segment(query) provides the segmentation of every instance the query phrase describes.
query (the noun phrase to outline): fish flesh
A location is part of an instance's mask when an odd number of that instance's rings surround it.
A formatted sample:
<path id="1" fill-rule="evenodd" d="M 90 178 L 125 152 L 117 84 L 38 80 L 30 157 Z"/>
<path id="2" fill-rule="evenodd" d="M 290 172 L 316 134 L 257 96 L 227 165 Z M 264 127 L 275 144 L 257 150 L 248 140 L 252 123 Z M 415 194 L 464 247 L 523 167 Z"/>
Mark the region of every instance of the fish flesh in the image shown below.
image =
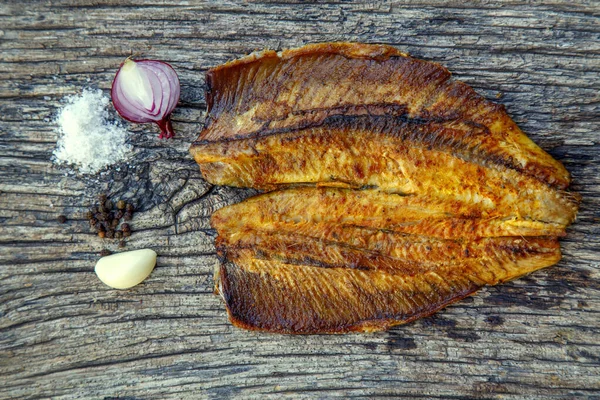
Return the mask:
<path id="1" fill-rule="evenodd" d="M 460 143 L 462 130 L 450 132 L 437 124 L 414 127 L 412 123 L 404 123 L 388 117 L 356 117 L 336 116 L 317 127 L 297 129 L 291 132 L 225 142 L 212 142 L 196 148 L 196 160 L 200 162 L 206 179 L 215 184 L 271 190 L 300 183 L 351 187 L 355 188 L 368 187 L 391 193 L 425 196 L 442 201 L 458 201 L 469 204 L 485 213 L 565 224 L 573 222 L 577 208 L 577 201 L 570 193 L 550 186 L 530 176 L 513 169 L 487 161 L 485 147 L 481 146 L 469 153 L 469 149 L 481 143 L 476 136 L 472 143 Z M 492 154 L 488 159 L 495 160 L 498 155 Z"/>
<path id="2" fill-rule="evenodd" d="M 561 257 L 558 239 L 576 217 L 580 196 L 567 190 L 571 178 L 564 167 L 529 139 L 508 116 L 504 107 L 486 100 L 466 84 L 452 80 L 449 72 L 438 64 L 416 59 L 389 46 L 348 43 L 323 43 L 280 52 L 265 50 L 211 69 L 206 76 L 208 112 L 204 128 L 190 149 L 205 179 L 213 184 L 260 189 L 263 193 L 214 212 L 210 222 L 217 231 L 216 245 L 221 264 L 215 275 L 216 292 L 224 298 L 231 323 L 244 328 L 287 333 L 333 333 L 380 330 L 430 314 L 481 289 L 557 263 Z"/>
<path id="3" fill-rule="evenodd" d="M 212 226 L 222 235 L 237 232 L 245 228 L 256 230 L 260 229 L 274 233 L 291 230 L 299 232 L 315 230 L 320 231 L 326 226 L 346 226 L 402 233 L 420 237 L 424 236 L 446 239 L 458 238 L 471 239 L 490 237 L 516 236 L 521 237 L 544 236 L 564 236 L 564 224 L 519 219 L 514 216 L 489 216 L 458 202 L 434 201 L 418 196 L 403 196 L 382 192 L 372 189 L 356 190 L 340 188 L 316 187 L 307 186 L 275 191 L 251 197 L 238 204 L 225 207 L 215 212 L 211 219 Z"/>

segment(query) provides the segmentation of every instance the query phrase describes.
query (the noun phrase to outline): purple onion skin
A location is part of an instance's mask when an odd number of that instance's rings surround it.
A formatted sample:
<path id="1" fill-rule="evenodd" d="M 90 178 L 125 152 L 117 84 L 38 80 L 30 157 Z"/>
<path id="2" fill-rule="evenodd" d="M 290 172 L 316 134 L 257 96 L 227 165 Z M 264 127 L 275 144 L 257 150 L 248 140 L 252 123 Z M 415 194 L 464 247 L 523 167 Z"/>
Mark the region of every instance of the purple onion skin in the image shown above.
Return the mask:
<path id="1" fill-rule="evenodd" d="M 170 118 L 171 114 L 168 114 L 164 119 L 155 123 L 159 126 L 160 130 L 161 128 L 161 134 L 160 132 L 159 139 L 167 138 L 165 139 L 173 138 L 175 135 Z"/>
<path id="2" fill-rule="evenodd" d="M 113 80 L 111 88 L 111 96 L 115 109 L 122 118 L 133 123 L 144 123 L 153 122 L 159 127 L 161 131 L 159 139 L 168 138 L 173 138 L 175 135 L 171 120 L 171 114 L 179 99 L 180 91 L 180 84 L 176 73 L 173 67 L 169 64 L 165 62 L 157 60 L 144 59 L 142 60 L 130 60 L 136 63 L 157 63 L 167 67 L 172 73 L 173 80 L 168 81 L 170 89 L 175 89 L 175 93 L 169 93 L 167 100 L 170 104 L 174 98 L 170 97 L 176 94 L 176 98 L 170 110 L 163 115 L 150 116 L 136 115 L 131 110 L 125 111 L 125 107 L 116 87 L 119 75 L 126 61 L 121 64 Z"/>

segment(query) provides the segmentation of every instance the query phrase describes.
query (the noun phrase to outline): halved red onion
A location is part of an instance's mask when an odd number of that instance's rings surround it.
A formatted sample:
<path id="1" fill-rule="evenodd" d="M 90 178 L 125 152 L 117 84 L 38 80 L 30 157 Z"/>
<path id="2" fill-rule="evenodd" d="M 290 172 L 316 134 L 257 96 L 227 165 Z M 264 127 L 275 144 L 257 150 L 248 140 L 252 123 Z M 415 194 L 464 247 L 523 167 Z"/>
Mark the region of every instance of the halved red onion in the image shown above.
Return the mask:
<path id="1" fill-rule="evenodd" d="M 120 67 L 113 81 L 111 92 L 112 101 L 118 113 L 126 120 L 137 123 L 143 123 L 154 122 L 160 127 L 161 131 L 159 138 L 172 138 L 174 133 L 170 119 L 171 114 L 177 104 L 180 94 L 180 85 L 178 77 L 173 68 L 165 62 L 154 60 L 142 60 L 134 61 L 128 57 Z"/>

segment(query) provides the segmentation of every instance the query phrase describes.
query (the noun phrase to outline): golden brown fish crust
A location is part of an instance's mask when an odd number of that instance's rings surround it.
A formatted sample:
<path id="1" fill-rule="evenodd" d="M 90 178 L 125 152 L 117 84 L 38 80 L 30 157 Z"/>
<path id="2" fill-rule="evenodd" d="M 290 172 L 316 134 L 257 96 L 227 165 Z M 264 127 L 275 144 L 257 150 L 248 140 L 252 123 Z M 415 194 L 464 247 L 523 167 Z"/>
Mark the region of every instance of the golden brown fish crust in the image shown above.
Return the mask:
<path id="1" fill-rule="evenodd" d="M 496 149 L 493 142 L 464 128 L 459 129 L 442 125 L 419 125 L 388 118 L 356 117 L 336 117 L 331 121 L 315 128 L 308 128 L 257 138 L 223 142 L 215 142 L 197 146 L 196 158 L 206 179 L 215 184 L 271 189 L 280 186 L 302 183 L 325 185 L 342 183 L 357 188 L 368 186 L 387 192 L 426 196 L 433 199 L 459 201 L 470 205 L 483 213 L 519 217 L 567 225 L 574 219 L 578 202 L 572 194 L 551 187 L 527 175 L 510 168 L 485 161 Z"/>
<path id="2" fill-rule="evenodd" d="M 509 280 L 556 262 L 560 255 L 538 257 L 529 255 L 490 274 L 489 265 L 485 263 L 463 263 L 459 261 L 451 265 L 441 266 L 434 270 L 411 275 L 398 272 L 329 267 L 287 263 L 277 260 L 258 258 L 252 249 L 238 251 L 228 256 L 231 262 L 221 264 L 218 292 L 224 298 L 232 324 L 243 328 L 285 333 L 338 333 L 352 331 L 374 331 L 381 330 L 428 315 L 451 303 L 471 294 L 487 283 L 491 275 L 493 283 Z"/>
<path id="3" fill-rule="evenodd" d="M 402 225 L 414 226 L 420 217 L 445 220 L 444 203 L 439 207 L 421 208 L 419 200 L 373 191 L 305 187 L 267 193 L 217 211 L 210 221 L 219 234 L 216 244 L 223 263 L 217 277 L 218 291 L 225 300 L 230 318 L 235 325 L 243 328 L 288 333 L 332 333 L 380 330 L 430 314 L 450 303 L 472 293 L 482 286 L 496 284 L 556 263 L 561 257 L 558 241 L 552 237 L 508 237 L 499 231 L 500 236 L 476 239 L 449 234 L 450 240 L 429 235 L 430 227 L 424 227 L 420 234 L 407 234 L 358 225 L 378 226 L 387 221 L 402 221 Z"/>
<path id="4" fill-rule="evenodd" d="M 395 274 L 400 273 L 407 276 L 413 276 L 446 268 L 452 267 L 454 272 L 473 270 L 485 264 L 485 270 L 480 271 L 478 277 L 491 286 L 506 279 L 508 268 L 519 268 L 526 258 L 528 264 L 535 264 L 540 268 L 555 264 L 560 258 L 560 248 L 556 238 L 520 238 L 510 237 L 486 238 L 473 241 L 448 240 L 431 238 L 423 239 L 405 236 L 390 232 L 349 229 L 341 229 L 343 236 L 339 235 L 336 240 L 326 240 L 289 232 L 273 234 L 262 231 L 243 231 L 238 241 L 230 242 L 221 236 L 217 243 L 218 251 L 222 258 L 231 259 L 237 257 L 240 252 L 253 251 L 255 257 L 259 259 L 280 261 L 291 264 L 313 266 L 328 268 L 344 268 L 381 271 Z M 359 241 L 367 243 L 358 246 L 350 243 Z"/>
<path id="5" fill-rule="evenodd" d="M 492 103 L 476 93 L 466 84 L 450 80 L 450 73 L 439 64 L 416 59 L 388 46 L 351 43 L 324 43 L 281 52 L 266 51 L 214 68 L 207 73 L 207 95 L 208 113 L 206 123 L 198 141 L 219 141 L 260 136 L 264 132 L 281 129 L 292 129 L 318 124 L 333 115 L 403 115 L 428 122 L 457 121 L 479 126 L 497 143 L 502 151 L 502 158 L 520 172 L 559 188 L 566 188 L 570 180 L 569 175 L 562 165 L 533 143 L 508 116 L 503 106 Z M 192 153 L 198 152 L 193 145 Z"/>
<path id="6" fill-rule="evenodd" d="M 233 234 L 245 228 L 256 230 L 260 229 L 272 232 L 293 231 L 299 233 L 314 231 L 321 232 L 333 226 L 353 226 L 378 230 L 384 230 L 413 235 L 449 239 L 462 238 L 475 239 L 485 237 L 518 236 L 564 236 L 564 225 L 524 219 L 514 215 L 486 214 L 481 210 L 457 201 L 436 201 L 422 196 L 403 196 L 372 190 L 356 190 L 337 188 L 296 187 L 255 196 L 237 204 L 220 209 L 213 214 L 211 224 L 220 232 Z"/>
<path id="7" fill-rule="evenodd" d="M 219 235 L 216 241 L 217 248 L 223 257 L 229 257 L 240 251 L 253 250 L 258 258 L 279 260 L 291 263 L 331 267 L 381 270 L 414 275 L 459 262 L 464 264 L 485 263 L 493 277 L 495 269 L 503 270 L 507 265 L 527 256 L 538 257 L 541 262 L 555 263 L 561 257 L 558 242 L 555 237 L 521 237 L 503 236 L 474 239 L 468 238 L 445 239 L 423 235 L 414 235 L 379 229 L 361 227 L 353 224 L 334 223 L 330 220 L 317 223 L 294 221 L 296 216 L 290 213 L 282 215 L 271 214 L 271 220 L 259 218 L 249 222 L 247 216 L 257 216 L 243 202 L 220 210 L 213 216 L 212 223 Z M 271 196 L 260 196 L 267 203 L 273 204 Z M 488 280 L 487 284 L 494 284 L 498 281 Z"/>
<path id="8" fill-rule="evenodd" d="M 428 315 L 449 304 L 475 292 L 480 287 L 463 276 L 457 276 L 445 281 L 436 274 L 422 275 L 416 280 L 376 272 L 345 269 L 330 269 L 300 266 L 272 261 L 266 261 L 239 257 L 235 262 L 222 265 L 219 292 L 225 301 L 231 323 L 241 328 L 273 332 L 302 334 L 321 333 L 342 333 L 352 331 L 378 331 Z"/>
<path id="9" fill-rule="evenodd" d="M 452 80 L 449 71 L 435 63 L 415 59 L 389 46 L 348 43 L 323 43 L 280 52 L 263 51 L 212 69 L 206 74 L 208 114 L 204 128 L 190 150 L 206 179 L 215 184 L 253 188 L 270 191 L 214 212 L 210 224 L 218 231 L 216 245 L 221 264 L 215 275 L 216 292 L 224 298 L 231 323 L 242 328 L 287 333 L 333 333 L 381 330 L 425 316 L 488 285 L 494 285 L 557 263 L 561 257 L 558 239 L 575 218 L 580 196 L 566 191 L 571 178 L 563 166 L 526 137 L 507 114 L 503 106 L 489 102 L 464 83 Z"/>

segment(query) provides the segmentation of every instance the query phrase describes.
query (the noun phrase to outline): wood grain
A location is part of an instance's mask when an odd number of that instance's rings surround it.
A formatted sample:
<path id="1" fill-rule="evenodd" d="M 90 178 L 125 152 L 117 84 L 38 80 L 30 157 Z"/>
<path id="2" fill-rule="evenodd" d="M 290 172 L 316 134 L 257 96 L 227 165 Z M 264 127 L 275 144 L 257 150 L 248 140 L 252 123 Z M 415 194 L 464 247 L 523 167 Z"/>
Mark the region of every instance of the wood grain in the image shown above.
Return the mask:
<path id="1" fill-rule="evenodd" d="M 600 6 L 597 1 L 449 1 L 417 0 L 405 2 L 197 1 L 79 1 L 27 2 L 10 0 L 0 3 L 0 398 L 120 398 L 124 399 L 205 398 L 507 398 L 600 398 L 600 158 Z M 564 163 L 573 176 L 573 189 L 584 195 L 579 217 L 562 243 L 564 259 L 557 265 L 510 283 L 485 290 L 429 318 L 382 333 L 333 336 L 293 336 L 252 333 L 233 328 L 227 321 L 223 304 L 212 292 L 212 273 L 216 260 L 209 218 L 214 210 L 248 196 L 248 191 L 209 186 L 186 151 L 203 123 L 205 104 L 203 87 L 206 68 L 265 47 L 279 49 L 332 39 L 391 44 L 418 57 L 439 62 L 484 95 L 506 105 L 510 115 L 542 147 Z M 80 176 L 50 162 L 57 137 L 54 119 L 64 97 L 91 86 L 108 90 L 117 65 L 131 53 L 169 61 L 180 74 L 183 100 L 173 116 L 177 138 L 158 142 L 156 128 L 129 124 L 136 153 L 130 161 L 95 177 Z M 127 249 L 150 247 L 159 253 L 158 267 L 144 284 L 127 291 L 108 290 L 94 275 L 93 267 L 102 248 L 117 249 L 116 242 L 102 241 L 89 231 L 82 214 L 100 192 L 137 201 L 141 211 L 136 214 Z M 66 225 L 56 222 L 61 213 L 68 217 Z"/>

